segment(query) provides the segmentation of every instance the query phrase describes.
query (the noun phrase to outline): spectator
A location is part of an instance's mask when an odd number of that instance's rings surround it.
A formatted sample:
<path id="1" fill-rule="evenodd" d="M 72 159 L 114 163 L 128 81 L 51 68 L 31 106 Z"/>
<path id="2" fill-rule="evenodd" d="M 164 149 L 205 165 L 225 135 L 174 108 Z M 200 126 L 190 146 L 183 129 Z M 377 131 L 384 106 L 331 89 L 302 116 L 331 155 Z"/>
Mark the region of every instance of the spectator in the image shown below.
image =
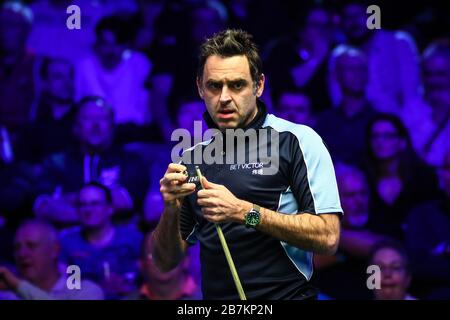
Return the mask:
<path id="1" fill-rule="evenodd" d="M 407 220 L 406 239 L 407 247 L 410 253 L 414 272 L 416 276 L 417 286 L 421 288 L 423 294 L 436 299 L 446 299 L 450 298 L 450 229 L 450 149 L 447 149 L 444 158 L 443 165 L 439 170 L 439 175 L 443 184 L 442 192 L 433 200 L 413 208 Z"/>
<path id="2" fill-rule="evenodd" d="M 164 42 L 160 44 L 161 40 L 156 42 L 154 55 L 155 69 L 151 78 L 151 96 L 156 118 L 160 124 L 166 140 L 170 140 L 171 133 L 176 125 L 176 119 L 171 118 L 170 115 L 175 115 L 179 107 L 179 97 L 190 97 L 193 92 L 197 92 L 197 88 L 193 79 L 197 69 L 197 49 L 205 37 L 209 37 L 222 29 L 226 24 L 226 11 L 219 1 L 200 1 L 195 4 L 178 5 L 178 9 L 170 7 L 168 2 L 169 9 L 173 11 L 168 15 L 162 13 L 161 20 L 170 19 L 174 16 L 187 28 L 172 30 L 170 36 L 166 34 Z M 185 53 L 180 55 L 180 51 Z"/>
<path id="3" fill-rule="evenodd" d="M 370 299 L 370 292 L 367 290 L 366 283 L 367 274 L 364 268 L 367 264 L 370 251 L 373 245 L 384 238 L 384 237 L 371 231 L 368 227 L 369 211 L 369 199 L 370 195 L 367 180 L 363 172 L 355 167 L 345 165 L 341 163 L 336 166 L 336 173 L 340 196 L 341 203 L 345 214 L 342 221 L 341 236 L 337 255 L 330 257 L 315 255 L 315 265 L 318 270 L 318 274 L 317 278 L 318 284 L 324 294 L 337 299 Z"/>
<path id="4" fill-rule="evenodd" d="M 31 32 L 27 44 L 31 48 L 40 56 L 52 56 L 57 55 L 75 64 L 88 53 L 95 38 L 95 26 L 101 18 L 112 14 L 116 12 L 132 12 L 137 9 L 134 1 L 125 0 L 115 1 L 103 1 L 81 0 L 72 1 L 64 0 L 35 0 L 29 2 L 35 18 Z M 78 5 L 80 9 L 80 29 L 69 29 L 67 26 L 67 19 L 74 13 L 66 14 L 67 8 L 72 5 Z"/>
<path id="5" fill-rule="evenodd" d="M 336 75 L 339 86 L 342 93 L 342 98 L 338 108 L 327 110 L 318 116 L 317 127 L 317 131 L 322 137 L 329 148 L 330 152 L 334 159 L 348 163 L 352 163 L 356 165 L 361 165 L 362 160 L 365 150 L 365 133 L 369 122 L 376 114 L 367 98 L 366 93 L 368 78 L 368 70 L 367 57 L 361 50 L 347 46 L 342 45 L 335 50 Z"/>
<path id="6" fill-rule="evenodd" d="M 412 297 L 408 292 L 412 276 L 408 256 L 406 251 L 400 243 L 389 240 L 379 242 L 375 245 L 370 256 L 370 264 L 378 266 L 380 268 L 381 274 L 380 289 L 374 289 L 373 293 L 376 300 L 416 300 L 416 298 Z"/>
<path id="7" fill-rule="evenodd" d="M 300 92 L 289 91 L 285 91 L 280 94 L 278 102 L 276 104 L 277 112 L 278 116 L 289 121 L 299 124 L 303 124 L 311 127 L 315 127 L 316 122 L 316 118 L 312 113 L 311 101 L 308 96 Z"/>
<path id="8" fill-rule="evenodd" d="M 130 214 L 140 210 L 146 192 L 149 184 L 149 171 L 141 159 L 133 153 L 125 151 L 114 144 L 114 124 L 112 108 L 100 97 L 87 97 L 79 103 L 75 122 L 74 131 L 79 143 L 79 147 L 49 156 L 45 161 L 40 184 L 35 188 L 41 195 L 35 200 L 34 210 L 35 214 L 60 225 L 70 225 L 78 222 L 78 215 L 76 209 L 77 192 L 83 184 L 93 181 L 100 182 L 110 188 L 113 195 L 113 203 L 118 217 L 125 218 L 131 218 Z"/>
<path id="9" fill-rule="evenodd" d="M 424 51 L 422 62 L 422 69 L 425 91 L 425 101 L 419 100 L 411 104 L 405 111 L 403 118 L 410 132 L 413 144 L 418 153 L 429 165 L 436 166 L 441 166 L 445 150 L 450 148 L 450 142 L 448 138 L 450 135 L 450 39 L 432 42 Z"/>
<path id="10" fill-rule="evenodd" d="M 150 234 L 145 237 L 141 251 L 140 268 L 143 279 L 143 283 L 138 291 L 131 294 L 127 299 L 138 300 L 201 300 L 202 296 L 201 291 L 193 278 L 189 273 L 189 266 L 190 260 L 189 255 L 185 257 L 183 262 L 169 272 L 163 273 L 155 266 L 151 252 L 153 246 Z"/>
<path id="11" fill-rule="evenodd" d="M 347 39 L 347 44 L 355 46 L 361 50 L 367 55 L 368 65 L 368 80 L 367 95 L 369 100 L 377 111 L 392 113 L 399 115 L 404 107 L 411 101 L 417 98 L 420 92 L 419 56 L 414 40 L 406 32 L 377 29 L 372 30 L 367 27 L 367 20 L 368 16 L 366 12 L 368 5 L 359 1 L 346 1 L 342 8 L 341 15 L 342 27 Z M 334 60 L 333 55 L 330 61 L 330 92 L 333 103 L 336 106 L 340 104 L 342 97 L 342 93 L 336 78 L 334 67 Z"/>
<path id="12" fill-rule="evenodd" d="M 16 132 L 21 126 L 29 122 L 31 118 L 32 107 L 35 96 L 35 85 L 33 77 L 33 70 L 36 61 L 34 55 L 27 51 L 26 45 L 26 41 L 30 31 L 32 22 L 32 14 L 29 8 L 18 2 L 7 2 L 1 6 L 0 13 L 0 127 L 5 126 L 9 131 L 12 140 L 14 140 Z"/>
<path id="13" fill-rule="evenodd" d="M 314 113 L 321 111 L 330 107 L 331 103 L 327 91 L 322 89 L 326 87 L 326 82 L 327 64 L 332 45 L 331 28 L 331 15 L 325 8 L 317 6 L 311 9 L 308 12 L 303 25 L 299 28 L 298 33 L 292 36 L 279 39 L 278 41 L 269 52 L 267 60 L 267 72 L 273 101 L 278 101 L 280 93 L 287 90 L 293 91 L 302 90 L 311 100 L 311 108 Z"/>
<path id="14" fill-rule="evenodd" d="M 70 62 L 64 59 L 47 57 L 43 59 L 41 66 L 40 74 L 42 82 L 42 90 L 40 99 L 37 110 L 36 121 L 32 124 L 26 127 L 22 134 L 21 141 L 18 152 L 19 156 L 23 159 L 34 162 L 40 162 L 44 157 L 53 153 L 62 151 L 74 142 L 72 130 L 75 112 L 74 91 L 74 69 Z"/>
<path id="15" fill-rule="evenodd" d="M 137 264 L 142 237 L 138 231 L 128 227 L 115 226 L 112 222 L 112 217 L 114 210 L 112 203 L 112 196 L 108 188 L 98 183 L 91 183 L 82 187 L 79 193 L 78 211 L 81 225 L 62 233 L 62 260 L 68 264 L 74 264 L 80 267 L 85 277 L 100 283 L 108 299 L 117 299 L 131 292 L 134 288 L 134 280 L 137 273 Z"/>
<path id="16" fill-rule="evenodd" d="M 144 54 L 129 49 L 131 45 L 133 28 L 127 16 L 114 15 L 102 18 L 96 26 L 96 40 L 93 52 L 80 62 L 77 68 L 76 90 L 78 98 L 90 95 L 106 96 L 114 107 L 115 119 L 118 124 L 131 123 L 140 126 L 147 124 L 151 121 L 151 113 L 149 107 L 148 93 L 145 88 L 145 83 L 151 71 L 151 64 Z"/>
<path id="17" fill-rule="evenodd" d="M 103 293 L 100 287 L 90 281 L 82 279 L 80 284 L 82 289 L 73 290 L 69 289 L 67 285 L 66 272 L 60 272 L 58 268 L 58 260 L 60 249 L 57 232 L 52 226 L 44 222 L 36 220 L 29 220 L 21 225 L 17 231 L 15 239 L 14 252 L 17 267 L 21 278 L 17 276 L 7 268 L 0 266 L 0 298 L 1 299 L 48 300 L 72 300 L 103 299 Z M 1 291 L 6 289 L 13 291 L 8 294 Z"/>
<path id="18" fill-rule="evenodd" d="M 437 182 L 433 170 L 420 161 L 411 148 L 407 131 L 401 121 L 396 116 L 387 114 L 380 114 L 371 121 L 368 126 L 367 144 L 369 148 L 368 159 L 366 165 L 372 197 L 371 214 L 369 224 L 374 231 L 402 240 L 403 236 L 404 220 L 408 211 L 417 203 L 430 199 L 435 193 L 437 189 Z"/>

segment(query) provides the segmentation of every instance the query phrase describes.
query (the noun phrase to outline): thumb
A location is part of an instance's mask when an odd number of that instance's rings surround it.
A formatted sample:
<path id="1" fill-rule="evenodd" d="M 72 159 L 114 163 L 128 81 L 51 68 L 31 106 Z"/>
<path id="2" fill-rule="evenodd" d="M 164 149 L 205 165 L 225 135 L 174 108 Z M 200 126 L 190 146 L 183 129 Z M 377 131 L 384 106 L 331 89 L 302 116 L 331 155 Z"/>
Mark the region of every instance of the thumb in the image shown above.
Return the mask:
<path id="1" fill-rule="evenodd" d="M 215 189 L 219 186 L 218 185 L 211 182 L 206 179 L 206 177 L 203 177 L 202 183 L 204 188 L 207 189 Z"/>

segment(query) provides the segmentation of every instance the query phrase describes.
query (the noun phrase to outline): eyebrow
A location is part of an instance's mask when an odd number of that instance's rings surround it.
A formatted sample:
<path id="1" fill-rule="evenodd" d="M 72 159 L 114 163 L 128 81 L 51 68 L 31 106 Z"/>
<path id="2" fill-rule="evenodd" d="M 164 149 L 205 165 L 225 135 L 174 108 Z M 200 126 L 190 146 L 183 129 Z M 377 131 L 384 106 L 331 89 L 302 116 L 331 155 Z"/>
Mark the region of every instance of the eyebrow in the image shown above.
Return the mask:
<path id="1" fill-rule="evenodd" d="M 241 84 L 243 85 L 248 83 L 248 80 L 247 80 L 243 78 L 236 78 L 238 79 L 226 80 L 224 81 L 220 80 L 210 79 L 206 81 L 206 84 L 223 84 L 224 82 L 228 84 Z"/>

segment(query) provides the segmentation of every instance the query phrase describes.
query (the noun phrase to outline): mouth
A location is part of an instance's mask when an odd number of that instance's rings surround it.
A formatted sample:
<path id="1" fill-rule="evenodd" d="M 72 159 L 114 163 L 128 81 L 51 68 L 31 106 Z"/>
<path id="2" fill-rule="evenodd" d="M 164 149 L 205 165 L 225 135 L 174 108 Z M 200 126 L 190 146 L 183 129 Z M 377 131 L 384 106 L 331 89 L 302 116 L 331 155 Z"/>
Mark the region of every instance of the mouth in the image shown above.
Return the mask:
<path id="1" fill-rule="evenodd" d="M 218 114 L 217 112 L 217 117 L 221 119 L 229 119 L 233 117 L 236 111 L 227 109 L 221 109 L 223 110 L 219 110 Z"/>
<path id="2" fill-rule="evenodd" d="M 31 262 L 22 262 L 18 263 L 18 268 L 23 271 L 25 271 L 29 269 L 33 266 Z"/>

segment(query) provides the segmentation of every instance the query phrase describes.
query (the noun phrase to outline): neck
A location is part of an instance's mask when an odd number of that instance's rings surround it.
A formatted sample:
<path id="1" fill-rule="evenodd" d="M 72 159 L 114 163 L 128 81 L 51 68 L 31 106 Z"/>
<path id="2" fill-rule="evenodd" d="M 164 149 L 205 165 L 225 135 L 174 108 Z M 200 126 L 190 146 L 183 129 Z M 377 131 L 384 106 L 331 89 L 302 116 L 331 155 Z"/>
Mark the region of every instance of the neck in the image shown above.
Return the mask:
<path id="1" fill-rule="evenodd" d="M 398 175 L 399 159 L 393 157 L 393 158 L 382 160 L 379 166 L 380 170 L 381 177 L 394 177 Z"/>
<path id="2" fill-rule="evenodd" d="M 366 100 L 364 94 L 360 95 L 355 94 L 351 95 L 348 95 L 348 94 L 343 96 L 342 103 L 342 108 L 347 117 L 352 117 L 357 114 L 364 108 L 366 104 Z"/>
<path id="3" fill-rule="evenodd" d="M 114 227 L 110 221 L 103 226 L 95 229 L 90 229 L 86 231 L 86 237 L 89 243 L 100 246 L 106 245 L 112 238 L 114 234 Z"/>
<path id="4" fill-rule="evenodd" d="M 185 284 L 187 279 L 183 273 L 180 277 L 176 277 L 170 280 L 165 282 L 155 281 L 149 280 L 146 284 L 151 290 L 154 295 L 154 299 L 161 300 L 171 300 L 176 299 Z"/>
<path id="5" fill-rule="evenodd" d="M 41 277 L 35 281 L 33 281 L 33 284 L 44 291 L 48 292 L 53 289 L 53 288 L 59 279 L 60 275 L 56 266 L 54 266 L 50 272 L 45 272 L 42 277 Z"/>

